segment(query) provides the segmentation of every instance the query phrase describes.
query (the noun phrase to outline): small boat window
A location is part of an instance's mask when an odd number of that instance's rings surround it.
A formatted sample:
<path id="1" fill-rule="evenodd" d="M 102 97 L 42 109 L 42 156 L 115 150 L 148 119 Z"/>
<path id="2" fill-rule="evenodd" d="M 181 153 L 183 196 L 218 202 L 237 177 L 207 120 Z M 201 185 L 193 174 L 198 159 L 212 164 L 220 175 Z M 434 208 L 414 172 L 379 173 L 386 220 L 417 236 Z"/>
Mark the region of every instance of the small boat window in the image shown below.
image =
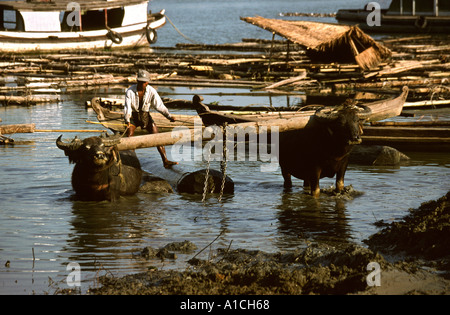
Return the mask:
<path id="1" fill-rule="evenodd" d="M 393 0 L 387 14 L 397 15 L 395 14 L 406 15 L 435 15 L 435 0 Z M 439 0 L 441 1 L 437 1 L 438 5 L 439 11 L 445 11 L 447 6 L 447 10 L 450 5 L 450 1 Z"/>
<path id="2" fill-rule="evenodd" d="M 24 29 L 24 25 L 23 20 L 19 12 L 15 10 L 12 10 L 0 7 L 0 30 L 6 30 L 23 31 Z"/>
<path id="3" fill-rule="evenodd" d="M 121 27 L 124 15 L 124 8 L 111 8 L 113 9 L 90 10 L 81 12 L 81 21 L 80 26 L 69 26 L 67 22 L 69 14 L 73 11 L 65 11 L 62 20 L 61 27 L 62 31 L 88 31 L 105 29 L 106 25 L 111 28 Z"/>
<path id="4" fill-rule="evenodd" d="M 439 1 L 439 14 L 442 15 L 446 15 L 446 16 L 450 15 L 450 1 Z"/>
<path id="5" fill-rule="evenodd" d="M 416 1 L 415 6 L 416 4 L 416 15 L 434 15 L 434 1 Z"/>

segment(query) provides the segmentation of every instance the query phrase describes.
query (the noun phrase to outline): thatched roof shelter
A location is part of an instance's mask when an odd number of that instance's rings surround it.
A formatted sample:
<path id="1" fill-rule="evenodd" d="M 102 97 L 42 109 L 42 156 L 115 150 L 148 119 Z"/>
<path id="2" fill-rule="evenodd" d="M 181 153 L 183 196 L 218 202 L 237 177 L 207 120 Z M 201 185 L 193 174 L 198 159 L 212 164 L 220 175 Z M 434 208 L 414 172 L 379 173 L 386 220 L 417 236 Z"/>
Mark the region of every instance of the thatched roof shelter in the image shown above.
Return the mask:
<path id="1" fill-rule="evenodd" d="M 378 43 L 356 26 L 351 26 L 327 23 L 303 21 L 291 21 L 276 19 L 269 19 L 257 16 L 258 17 L 241 17 L 241 20 L 260 27 L 285 38 L 292 42 L 305 47 L 310 58 L 315 61 L 334 62 L 356 62 L 364 69 L 369 69 L 375 66 L 384 59 L 391 56 L 391 51 L 382 45 Z"/>

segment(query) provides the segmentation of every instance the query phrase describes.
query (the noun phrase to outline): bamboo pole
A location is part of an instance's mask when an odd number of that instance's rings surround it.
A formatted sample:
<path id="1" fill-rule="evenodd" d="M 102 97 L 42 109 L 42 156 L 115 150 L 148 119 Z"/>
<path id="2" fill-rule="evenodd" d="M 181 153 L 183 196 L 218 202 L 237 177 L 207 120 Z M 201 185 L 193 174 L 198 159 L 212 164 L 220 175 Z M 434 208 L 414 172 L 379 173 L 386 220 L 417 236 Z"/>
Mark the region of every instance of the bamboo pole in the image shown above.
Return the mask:
<path id="1" fill-rule="evenodd" d="M 80 133 L 103 133 L 108 131 L 106 130 L 95 130 L 91 129 L 86 130 L 80 129 L 61 129 L 57 130 L 49 129 L 37 129 L 33 131 L 35 132 L 44 133 L 58 132 L 59 133 L 65 132 Z"/>

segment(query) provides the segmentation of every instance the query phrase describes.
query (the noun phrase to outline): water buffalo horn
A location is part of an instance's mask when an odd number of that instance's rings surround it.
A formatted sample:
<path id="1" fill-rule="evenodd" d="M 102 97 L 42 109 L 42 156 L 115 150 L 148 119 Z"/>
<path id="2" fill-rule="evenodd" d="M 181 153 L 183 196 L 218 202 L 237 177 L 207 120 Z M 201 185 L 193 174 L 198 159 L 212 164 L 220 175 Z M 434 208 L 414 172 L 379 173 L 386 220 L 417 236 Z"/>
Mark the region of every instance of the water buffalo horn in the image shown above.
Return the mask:
<path id="1" fill-rule="evenodd" d="M 359 108 L 361 108 L 363 109 L 358 112 L 358 116 L 362 119 L 368 119 L 372 113 L 372 111 L 370 107 L 363 105 L 358 105 Z"/>
<path id="2" fill-rule="evenodd" d="M 76 150 L 81 146 L 82 142 L 78 137 L 75 137 L 70 143 L 66 143 L 61 140 L 62 136 L 61 134 L 56 141 L 56 144 L 59 149 L 67 151 L 72 151 Z"/>
<path id="3" fill-rule="evenodd" d="M 315 112 L 315 117 L 325 120 L 333 120 L 337 118 L 338 117 L 337 113 L 338 112 L 333 109 L 332 109 L 324 107 L 319 109 Z"/>

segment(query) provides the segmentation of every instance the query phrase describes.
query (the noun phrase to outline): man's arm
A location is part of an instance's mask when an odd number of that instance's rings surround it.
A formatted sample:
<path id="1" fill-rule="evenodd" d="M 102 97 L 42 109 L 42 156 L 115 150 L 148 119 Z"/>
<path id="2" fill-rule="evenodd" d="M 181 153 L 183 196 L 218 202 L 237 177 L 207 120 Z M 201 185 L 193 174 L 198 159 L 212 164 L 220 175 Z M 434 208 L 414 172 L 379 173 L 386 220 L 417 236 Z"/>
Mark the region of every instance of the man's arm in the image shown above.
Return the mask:
<path id="1" fill-rule="evenodd" d="M 154 88 L 150 87 L 151 96 L 151 107 L 152 107 L 166 117 L 166 118 L 172 122 L 175 121 L 174 117 L 172 117 L 172 116 L 167 108 L 164 104 L 161 98 L 157 92 Z"/>
<path id="2" fill-rule="evenodd" d="M 125 98 L 124 109 L 124 117 L 125 123 L 129 124 L 130 122 L 131 117 L 132 113 L 132 109 L 131 104 L 132 104 L 132 100 L 133 94 L 132 96 L 132 91 L 128 89 L 126 92 Z"/>

